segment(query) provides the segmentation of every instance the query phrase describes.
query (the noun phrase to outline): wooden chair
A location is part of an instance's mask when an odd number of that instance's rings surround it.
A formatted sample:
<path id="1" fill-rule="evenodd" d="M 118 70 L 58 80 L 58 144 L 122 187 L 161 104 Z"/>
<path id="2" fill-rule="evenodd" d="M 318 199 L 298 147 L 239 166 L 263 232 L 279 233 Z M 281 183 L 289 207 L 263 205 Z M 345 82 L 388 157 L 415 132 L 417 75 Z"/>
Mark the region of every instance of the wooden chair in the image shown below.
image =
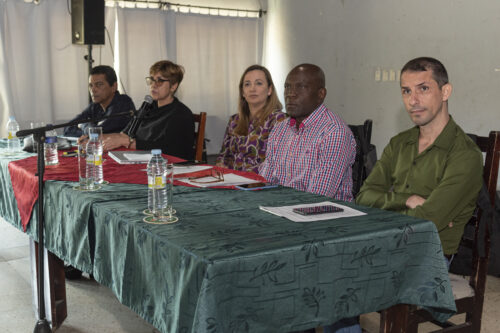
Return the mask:
<path id="1" fill-rule="evenodd" d="M 402 329 L 401 332 L 416 333 L 418 330 L 418 324 L 424 322 L 432 322 L 442 328 L 433 332 L 469 332 L 480 333 L 485 287 L 487 274 L 490 245 L 490 239 L 488 223 L 494 222 L 489 220 L 484 227 L 485 229 L 481 240 L 480 226 L 481 210 L 479 210 L 477 216 L 472 218 L 469 222 L 474 224 L 474 238 L 472 246 L 473 255 L 472 262 L 472 275 L 468 278 L 450 273 L 450 278 L 457 309 L 457 314 L 465 313 L 465 322 L 459 324 L 455 324 L 449 321 L 442 323 L 435 321 L 427 311 L 411 306 L 407 319 L 407 327 Z M 486 152 L 486 156 L 483 174 L 485 184 L 492 207 L 494 209 L 496 195 L 500 154 L 500 131 L 491 131 L 488 137 L 478 137 L 476 142 L 482 152 Z M 482 244 L 483 248 L 478 249 L 478 244 Z M 381 328 L 385 326 L 388 323 L 381 323 Z M 382 321 L 384 321 L 384 313 L 381 314 Z"/>
<path id="2" fill-rule="evenodd" d="M 207 115 L 206 112 L 201 112 L 198 114 L 193 114 L 194 120 L 196 126 L 195 131 L 195 142 L 194 146 L 195 152 L 195 161 L 203 161 L 207 160 L 203 158 L 204 149 L 205 135 L 205 131 L 206 119 Z"/>
<path id="3" fill-rule="evenodd" d="M 373 123 L 371 119 L 367 119 L 362 125 L 349 125 L 349 129 L 350 128 L 355 138 L 356 142 L 356 158 L 354 164 L 352 168 L 353 188 L 353 196 L 356 196 L 360 189 L 363 182 L 366 178 L 371 170 L 371 168 L 367 169 L 367 156 L 372 150 L 375 155 L 373 165 L 376 161 L 376 152 L 374 151 L 374 147 L 371 143 L 372 123 Z"/>

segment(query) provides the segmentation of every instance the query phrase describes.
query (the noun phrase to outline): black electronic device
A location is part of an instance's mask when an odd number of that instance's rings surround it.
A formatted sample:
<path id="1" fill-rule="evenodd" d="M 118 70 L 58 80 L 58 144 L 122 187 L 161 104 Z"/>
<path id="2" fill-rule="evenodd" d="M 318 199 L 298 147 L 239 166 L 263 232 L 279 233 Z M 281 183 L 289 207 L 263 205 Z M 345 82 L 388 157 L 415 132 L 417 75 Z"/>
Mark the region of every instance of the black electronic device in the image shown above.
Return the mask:
<path id="1" fill-rule="evenodd" d="M 71 14 L 72 36 L 72 44 L 89 45 L 100 45 L 105 44 L 105 17 L 104 13 L 105 5 L 105 0 L 71 0 Z"/>
<path id="2" fill-rule="evenodd" d="M 298 214 L 307 216 L 308 215 L 315 215 L 329 213 L 336 213 L 345 211 L 342 208 L 330 205 L 324 205 L 322 206 L 315 206 L 309 207 L 295 208 L 294 207 L 293 212 Z"/>
<path id="3" fill-rule="evenodd" d="M 278 186 L 279 185 L 275 185 L 268 183 L 258 182 L 260 183 L 252 183 L 248 184 L 236 185 L 235 188 L 242 190 L 257 190 L 270 188 L 274 188 Z"/>

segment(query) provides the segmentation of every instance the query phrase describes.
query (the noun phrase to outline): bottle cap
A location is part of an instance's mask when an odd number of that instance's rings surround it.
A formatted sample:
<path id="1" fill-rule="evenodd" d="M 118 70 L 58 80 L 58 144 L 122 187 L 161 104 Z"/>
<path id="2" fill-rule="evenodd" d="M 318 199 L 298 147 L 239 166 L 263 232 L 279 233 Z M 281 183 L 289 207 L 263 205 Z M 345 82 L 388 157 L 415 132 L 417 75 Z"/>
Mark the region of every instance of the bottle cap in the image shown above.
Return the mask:
<path id="1" fill-rule="evenodd" d="M 161 149 L 152 149 L 151 152 L 152 155 L 161 155 L 162 152 Z"/>
<path id="2" fill-rule="evenodd" d="M 45 142 L 46 143 L 57 143 L 57 137 L 55 136 L 49 136 L 51 137 L 46 137 Z"/>
<path id="3" fill-rule="evenodd" d="M 10 117 L 9 115 L 9 120 L 15 120 L 15 117 L 11 115 Z"/>

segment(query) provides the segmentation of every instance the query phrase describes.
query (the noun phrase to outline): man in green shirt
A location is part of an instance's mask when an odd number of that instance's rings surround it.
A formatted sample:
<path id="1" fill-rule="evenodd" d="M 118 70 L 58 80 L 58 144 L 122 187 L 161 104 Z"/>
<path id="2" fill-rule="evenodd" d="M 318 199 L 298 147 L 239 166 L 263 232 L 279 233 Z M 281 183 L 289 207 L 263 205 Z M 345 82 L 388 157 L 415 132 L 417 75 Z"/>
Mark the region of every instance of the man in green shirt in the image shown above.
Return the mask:
<path id="1" fill-rule="evenodd" d="M 437 59 L 423 57 L 411 60 L 402 68 L 400 82 L 403 101 L 412 121 L 416 126 L 393 137 L 369 176 L 364 183 L 356 200 L 358 204 L 390 210 L 433 221 L 437 228 L 442 244 L 444 254 L 448 259 L 456 253 L 465 225 L 474 211 L 478 194 L 482 185 L 482 155 L 477 146 L 454 121 L 449 114 L 447 101 L 451 94 L 452 88 L 445 68 Z"/>

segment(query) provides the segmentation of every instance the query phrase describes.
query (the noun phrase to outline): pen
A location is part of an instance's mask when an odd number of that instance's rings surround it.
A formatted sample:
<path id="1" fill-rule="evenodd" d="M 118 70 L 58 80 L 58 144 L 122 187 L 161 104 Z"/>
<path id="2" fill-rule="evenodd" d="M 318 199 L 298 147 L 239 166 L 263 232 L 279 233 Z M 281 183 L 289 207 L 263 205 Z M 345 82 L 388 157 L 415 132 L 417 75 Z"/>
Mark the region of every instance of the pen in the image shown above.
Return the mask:
<path id="1" fill-rule="evenodd" d="M 78 155 L 78 153 L 76 150 L 74 151 L 63 152 L 63 156 L 68 157 L 74 157 Z"/>

